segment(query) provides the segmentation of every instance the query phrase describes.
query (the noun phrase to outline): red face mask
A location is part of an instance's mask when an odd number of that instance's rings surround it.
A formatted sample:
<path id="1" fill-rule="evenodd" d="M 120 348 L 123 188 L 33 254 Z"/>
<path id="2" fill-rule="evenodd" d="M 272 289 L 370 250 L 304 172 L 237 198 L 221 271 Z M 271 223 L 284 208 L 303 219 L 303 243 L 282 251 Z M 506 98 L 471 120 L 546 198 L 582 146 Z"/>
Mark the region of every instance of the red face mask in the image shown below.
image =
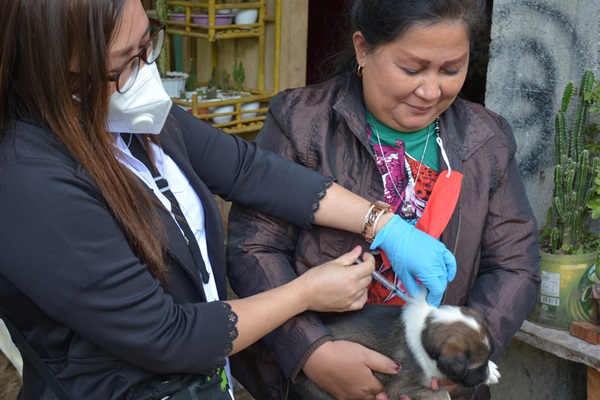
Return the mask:
<path id="1" fill-rule="evenodd" d="M 460 192 L 462 181 L 462 174 L 456 171 L 451 170 L 448 159 L 443 147 L 441 137 L 436 139 L 441 150 L 442 156 L 449 170 L 441 171 L 437 179 L 429 199 L 421 217 L 416 223 L 415 227 L 435 238 L 439 238 L 441 234 L 447 225 L 456 207 Z"/>

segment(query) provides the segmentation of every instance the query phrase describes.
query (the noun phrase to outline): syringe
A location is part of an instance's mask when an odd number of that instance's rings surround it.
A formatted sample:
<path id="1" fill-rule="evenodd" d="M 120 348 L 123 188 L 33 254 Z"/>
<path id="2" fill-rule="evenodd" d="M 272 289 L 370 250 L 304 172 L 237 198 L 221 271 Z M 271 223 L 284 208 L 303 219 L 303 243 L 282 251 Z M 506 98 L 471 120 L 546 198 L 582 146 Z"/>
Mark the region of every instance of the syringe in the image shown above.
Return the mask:
<path id="1" fill-rule="evenodd" d="M 401 298 L 406 301 L 409 301 L 409 299 L 405 293 L 399 288 L 382 275 L 377 271 L 372 271 L 371 274 L 372 278 L 381 283 L 385 288 L 389 290 L 397 296 Z M 361 259 L 357 259 L 354 264 L 358 264 L 361 263 Z"/>

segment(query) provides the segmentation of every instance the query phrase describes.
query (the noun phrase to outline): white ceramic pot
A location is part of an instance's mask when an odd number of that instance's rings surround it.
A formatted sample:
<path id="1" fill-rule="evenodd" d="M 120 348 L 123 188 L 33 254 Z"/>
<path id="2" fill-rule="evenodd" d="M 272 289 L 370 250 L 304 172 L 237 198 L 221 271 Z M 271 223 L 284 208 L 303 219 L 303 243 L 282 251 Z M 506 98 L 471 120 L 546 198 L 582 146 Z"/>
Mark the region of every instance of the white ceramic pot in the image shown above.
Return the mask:
<path id="1" fill-rule="evenodd" d="M 190 101 L 190 103 L 193 99 L 193 95 L 198 93 L 196 92 L 198 91 L 188 91 L 186 90 L 184 94 L 184 97 L 186 101 Z"/>
<path id="2" fill-rule="evenodd" d="M 216 114 L 233 112 L 236 106 L 232 105 L 226 105 L 224 106 L 210 107 L 208 111 L 212 114 Z M 224 123 L 231 121 L 232 117 L 232 115 L 225 115 L 223 116 L 217 116 L 212 118 L 213 122 L 217 124 Z"/>
<path id="3" fill-rule="evenodd" d="M 161 79 L 166 92 L 170 97 L 175 98 L 179 98 L 184 90 L 186 81 L 188 77 L 188 73 L 180 72 L 170 71 L 166 73 L 167 77 Z"/>
<path id="4" fill-rule="evenodd" d="M 258 9 L 241 9 L 235 14 L 235 18 L 234 22 L 236 25 L 251 24 L 256 22 L 258 17 Z M 244 28 L 248 30 L 248 27 Z"/>
<path id="5" fill-rule="evenodd" d="M 251 110 L 255 110 L 259 108 L 259 104 L 260 104 L 257 100 L 256 102 L 244 103 L 242 104 L 241 109 L 243 111 Z M 255 118 L 257 115 L 257 113 L 242 113 L 241 119 Z"/>

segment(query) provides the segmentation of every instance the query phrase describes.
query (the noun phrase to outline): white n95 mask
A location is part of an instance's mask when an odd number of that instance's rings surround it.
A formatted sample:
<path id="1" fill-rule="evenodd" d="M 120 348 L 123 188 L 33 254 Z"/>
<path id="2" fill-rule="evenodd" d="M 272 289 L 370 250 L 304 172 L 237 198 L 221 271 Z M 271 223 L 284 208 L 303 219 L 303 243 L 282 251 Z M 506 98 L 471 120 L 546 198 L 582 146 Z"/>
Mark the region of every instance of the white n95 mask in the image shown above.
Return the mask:
<path id="1" fill-rule="evenodd" d="M 108 130 L 116 133 L 137 133 L 158 134 L 162 129 L 171 108 L 172 101 L 164 89 L 155 63 L 145 65 L 140 69 L 136 79 L 131 88 L 124 93 L 115 92 L 110 98 L 108 116 Z"/>

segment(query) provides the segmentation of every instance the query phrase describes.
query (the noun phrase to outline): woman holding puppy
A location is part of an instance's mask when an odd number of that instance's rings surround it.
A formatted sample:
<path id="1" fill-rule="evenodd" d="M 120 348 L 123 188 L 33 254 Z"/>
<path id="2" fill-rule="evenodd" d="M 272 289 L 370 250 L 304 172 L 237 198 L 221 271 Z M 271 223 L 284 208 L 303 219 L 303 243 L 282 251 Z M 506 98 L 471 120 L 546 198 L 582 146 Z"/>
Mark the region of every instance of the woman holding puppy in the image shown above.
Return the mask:
<path id="1" fill-rule="evenodd" d="M 466 76 L 470 55 L 487 22 L 481 0 L 355 0 L 352 6 L 348 48 L 338 56 L 337 76 L 321 84 L 284 91 L 272 99 L 268 118 L 257 139 L 260 146 L 336 179 L 339 184 L 370 199 L 385 201 L 399 218 L 440 239 L 457 258 L 457 277 L 449 284 L 443 298 L 444 304 L 466 305 L 484 314 L 494 339 L 495 359 L 506 347 L 535 301 L 539 283 L 536 223 L 527 198 L 515 158 L 516 142 L 506 120 L 482 106 L 457 98 Z M 233 288 L 242 298 L 285 283 L 325 259 L 358 245 L 387 253 L 393 250 L 376 240 L 370 244 L 360 235 L 324 228 L 303 231 L 280 220 L 235 204 L 229 219 L 229 277 Z M 338 399 L 385 398 L 371 372 L 371 351 L 353 342 L 333 341 L 315 313 L 302 313 L 255 344 L 263 386 L 260 398 L 278 398 L 301 371 Z M 378 270 L 412 295 L 417 290 L 404 263 L 381 257 Z M 390 304 L 403 302 L 384 288 L 372 282 L 369 301 Z M 473 391 L 458 387 L 452 391 L 453 398 L 489 399 L 487 386 Z M 416 242 L 405 257 L 419 254 L 423 247 Z M 427 299 L 436 306 L 443 296 L 431 296 Z"/>
<path id="2" fill-rule="evenodd" d="M 212 194 L 251 206 L 309 229 L 313 223 L 360 233 L 364 224 L 376 238 L 383 234 L 388 242 L 420 237 L 373 208 L 370 202 L 333 183 L 331 179 L 204 124 L 172 103 L 162 86 L 155 62 L 161 50 L 165 27 L 147 16 L 140 0 L 0 0 L 0 24 L 3 28 L 0 47 L 0 308 L 41 360 L 25 358 L 20 399 L 141 399 L 144 393 L 158 387 L 161 397 L 192 399 L 230 399 L 228 358 L 294 315 L 306 310 L 331 311 L 355 310 L 363 306 L 375 260 L 357 246 L 315 267 L 308 273 L 276 289 L 242 299 L 227 301 L 224 242 L 220 214 Z M 445 282 L 454 274 L 454 256 L 437 240 L 420 236 L 443 257 L 433 261 Z M 380 363 L 387 373 L 397 373 L 398 365 L 382 355 Z M 366 214 L 376 218 L 363 224 Z"/>

